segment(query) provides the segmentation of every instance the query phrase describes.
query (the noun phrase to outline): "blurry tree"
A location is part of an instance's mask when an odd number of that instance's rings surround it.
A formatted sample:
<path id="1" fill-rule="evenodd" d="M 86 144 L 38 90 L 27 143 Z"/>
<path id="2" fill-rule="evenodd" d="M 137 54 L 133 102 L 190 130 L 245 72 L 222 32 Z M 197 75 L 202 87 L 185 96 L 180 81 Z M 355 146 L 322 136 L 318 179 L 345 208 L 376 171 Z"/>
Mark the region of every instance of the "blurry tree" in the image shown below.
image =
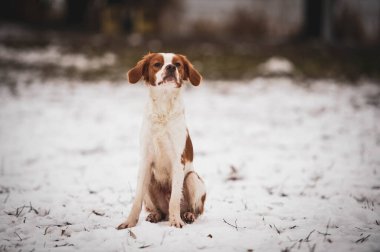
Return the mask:
<path id="1" fill-rule="evenodd" d="M 337 39 L 348 44 L 356 44 L 365 42 L 365 38 L 366 36 L 363 25 L 361 21 L 360 17 L 357 12 L 353 9 L 347 6 L 343 6 L 343 7 L 340 11 L 336 16 L 334 20 L 334 31 L 335 29 Z"/>
<path id="2" fill-rule="evenodd" d="M 180 1 L 172 0 L 162 0 L 158 1 L 154 0 L 144 0 L 140 1 L 130 0 L 126 0 L 126 4 L 128 8 L 133 21 L 133 29 L 138 32 L 156 33 L 160 33 L 162 29 L 162 25 L 166 25 L 161 22 L 161 18 L 164 12 L 168 9 L 175 9 L 178 5 Z"/>
<path id="3" fill-rule="evenodd" d="M 0 0 L 0 19 L 14 21 L 18 21 L 45 26 L 65 25 L 71 28 L 79 28 L 84 29 L 99 30 L 108 34 L 116 34 L 122 32 L 159 33 L 163 24 L 160 19 L 166 10 L 178 5 L 178 1 L 172 0 L 162 0 L 158 1 L 154 0 L 64 0 L 60 1 L 54 0 Z M 61 3 L 62 18 L 59 20 L 56 18 L 52 17 L 53 7 L 57 2 Z"/>
<path id="4" fill-rule="evenodd" d="M 238 37 L 246 40 L 250 40 L 260 38 L 262 38 L 266 36 L 268 32 L 268 28 L 267 21 L 264 17 L 258 14 L 253 15 L 252 11 L 247 10 L 243 9 L 236 9 L 233 13 L 231 18 L 231 22 L 227 26 L 227 31 L 234 37 Z"/>
<path id="5" fill-rule="evenodd" d="M 33 24 L 43 24 L 48 16 L 49 5 L 49 1 L 33 0 L 0 0 L 0 10 L 1 18 L 4 19 L 14 21 L 20 21 L 27 22 Z"/>
<path id="6" fill-rule="evenodd" d="M 303 37 L 309 39 L 309 38 L 314 39 L 321 39 L 327 42 L 331 42 L 333 38 L 332 21 L 333 23 L 333 11 L 336 0 L 304 0 L 304 18 Z"/>
<path id="7" fill-rule="evenodd" d="M 79 25 L 84 23 L 86 12 L 88 8 L 90 1 L 88 0 L 66 0 L 67 12 L 66 16 L 66 20 L 69 25 Z"/>

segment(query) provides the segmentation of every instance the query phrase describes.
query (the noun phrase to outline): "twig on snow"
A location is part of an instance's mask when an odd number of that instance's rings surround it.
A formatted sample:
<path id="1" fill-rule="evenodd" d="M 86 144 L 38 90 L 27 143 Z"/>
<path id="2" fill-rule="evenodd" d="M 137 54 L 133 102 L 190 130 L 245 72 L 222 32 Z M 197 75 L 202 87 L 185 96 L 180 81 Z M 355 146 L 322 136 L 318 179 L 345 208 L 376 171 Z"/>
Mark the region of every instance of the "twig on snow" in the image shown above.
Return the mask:
<path id="1" fill-rule="evenodd" d="M 274 228 L 275 228 L 277 233 L 280 234 L 281 234 L 281 231 L 277 228 L 275 224 L 273 224 Z"/>
<path id="2" fill-rule="evenodd" d="M 74 244 L 66 243 L 65 244 L 61 244 L 61 245 L 56 244 L 54 247 L 59 247 L 70 246 L 74 246 Z"/>
<path id="3" fill-rule="evenodd" d="M 21 216 L 20 215 L 23 211 L 26 206 L 25 205 L 17 208 L 16 207 L 16 211 L 15 212 L 11 212 L 3 211 L 8 215 L 12 215 L 17 217 Z"/>
<path id="4" fill-rule="evenodd" d="M 368 239 L 371 235 L 370 234 L 366 236 L 361 238 L 354 242 L 357 243 L 362 243 L 368 240 Z"/>
<path id="5" fill-rule="evenodd" d="M 318 231 L 318 233 L 324 236 L 324 240 L 322 241 L 326 241 L 328 235 L 332 235 L 328 233 L 329 225 L 330 227 L 330 221 L 332 220 L 329 219 L 328 223 L 327 223 L 325 232 L 323 233 Z"/>
<path id="6" fill-rule="evenodd" d="M 299 242 L 298 249 L 300 249 L 302 245 L 302 242 L 310 242 L 309 237 L 310 239 L 311 234 L 315 232 L 315 229 L 313 230 L 308 234 L 306 238 L 301 239 L 297 242 Z"/>
<path id="7" fill-rule="evenodd" d="M 306 242 L 310 242 L 309 237 L 310 239 L 311 234 L 315 232 L 315 229 L 311 231 L 305 239 L 304 241 Z"/>
<path id="8" fill-rule="evenodd" d="M 231 170 L 227 178 L 226 177 L 226 181 L 235 181 L 244 179 L 240 175 L 237 168 L 235 166 L 231 165 L 230 164 L 230 168 Z"/>
<path id="9" fill-rule="evenodd" d="M 129 229 L 128 228 L 129 235 L 134 239 L 136 239 L 137 238 L 135 234 Z"/>
<path id="10" fill-rule="evenodd" d="M 67 226 L 72 225 L 72 223 L 66 222 L 62 223 L 64 224 L 53 224 L 45 225 L 35 226 L 38 228 L 45 227 L 44 234 L 45 236 L 47 233 L 47 232 L 50 227 L 63 227 Z"/>
<path id="11" fill-rule="evenodd" d="M 98 216 L 103 216 L 106 214 L 95 210 L 92 210 L 92 213 Z"/>
<path id="12" fill-rule="evenodd" d="M 22 206 L 22 207 L 23 208 L 20 207 L 21 208 L 19 208 L 16 209 L 16 213 L 15 216 L 17 217 L 21 216 L 20 215 L 23 211 L 25 207 L 26 206 Z M 19 210 L 19 209 L 22 208 L 20 209 L 22 210 Z"/>
<path id="13" fill-rule="evenodd" d="M 144 249 L 149 247 L 153 245 L 151 244 L 147 244 L 149 245 L 143 245 L 138 248 L 140 249 Z"/>
<path id="14" fill-rule="evenodd" d="M 37 214 L 38 216 L 39 213 L 32 205 L 30 201 L 29 208 L 30 206 L 29 212 L 34 211 L 36 215 Z"/>
<path id="15" fill-rule="evenodd" d="M 14 232 L 18 237 L 20 240 L 21 242 L 22 240 L 22 239 L 18 233 L 16 232 Z"/>
<path id="16" fill-rule="evenodd" d="M 50 227 L 51 226 L 48 226 L 45 228 L 44 235 L 46 235 L 48 230 Z"/>
<path id="17" fill-rule="evenodd" d="M 161 240 L 160 245 L 162 245 L 166 236 L 166 230 L 163 235 Z"/>
<path id="18" fill-rule="evenodd" d="M 238 227 L 237 223 L 237 219 L 235 219 L 235 225 L 232 224 L 228 222 L 224 219 L 223 218 L 224 223 L 229 224 L 227 225 L 234 227 L 238 232 L 238 228 L 247 228 L 245 227 Z"/>
<path id="19" fill-rule="evenodd" d="M 5 204 L 7 201 L 10 195 L 10 193 L 8 193 L 3 202 Z"/>

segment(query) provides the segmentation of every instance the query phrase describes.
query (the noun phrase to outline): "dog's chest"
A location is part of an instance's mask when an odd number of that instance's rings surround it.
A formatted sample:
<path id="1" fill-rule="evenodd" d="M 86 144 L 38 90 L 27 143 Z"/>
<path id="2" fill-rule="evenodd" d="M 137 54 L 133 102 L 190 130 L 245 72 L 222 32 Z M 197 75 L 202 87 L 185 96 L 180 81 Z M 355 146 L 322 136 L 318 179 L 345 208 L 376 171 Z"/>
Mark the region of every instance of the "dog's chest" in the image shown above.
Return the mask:
<path id="1" fill-rule="evenodd" d="M 152 143 L 153 151 L 152 149 L 153 155 L 153 163 L 154 161 L 153 170 L 156 179 L 160 180 L 164 180 L 170 178 L 171 170 L 171 146 L 170 129 L 161 125 L 153 125 L 152 129 L 151 138 Z"/>
<path id="2" fill-rule="evenodd" d="M 144 137 L 150 151 L 148 152 L 152 155 L 153 165 L 152 169 L 154 177 L 159 183 L 165 184 L 171 181 L 172 169 L 178 169 L 181 161 L 181 155 L 184 149 L 187 132 L 183 106 L 181 98 L 178 93 L 172 96 L 165 94 L 161 96 L 153 96 L 151 93 L 151 99 L 145 111 L 145 119 L 146 124 Z"/>
<path id="3" fill-rule="evenodd" d="M 175 166 L 175 162 L 178 157 L 177 153 L 184 147 L 184 142 L 186 130 L 186 127 L 183 122 L 181 122 L 172 121 L 163 124 L 159 123 L 153 123 L 151 129 L 151 138 L 153 157 L 153 173 L 156 180 L 161 183 L 164 184 L 169 182 L 170 184 L 171 178 L 172 170 Z M 182 121 L 178 119 L 177 119 L 177 121 Z"/>

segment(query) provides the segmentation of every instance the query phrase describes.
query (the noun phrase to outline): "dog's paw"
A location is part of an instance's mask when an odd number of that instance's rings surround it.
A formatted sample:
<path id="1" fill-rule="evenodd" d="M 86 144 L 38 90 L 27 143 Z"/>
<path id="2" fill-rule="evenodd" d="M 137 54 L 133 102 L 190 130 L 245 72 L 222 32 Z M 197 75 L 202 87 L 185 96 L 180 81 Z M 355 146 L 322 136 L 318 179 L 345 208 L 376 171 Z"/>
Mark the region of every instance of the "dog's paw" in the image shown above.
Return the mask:
<path id="1" fill-rule="evenodd" d="M 146 217 L 146 221 L 153 223 L 156 223 L 162 220 L 162 215 L 159 213 L 157 212 L 153 212 L 151 213 Z"/>
<path id="2" fill-rule="evenodd" d="M 195 217 L 194 213 L 190 212 L 186 212 L 183 214 L 183 218 L 186 223 L 190 224 L 194 222 L 195 221 Z"/>
<path id="3" fill-rule="evenodd" d="M 127 220 L 119 225 L 117 228 L 119 230 L 129 228 L 136 226 L 136 225 L 138 221 L 137 219 L 135 220 Z"/>
<path id="4" fill-rule="evenodd" d="M 177 228 L 182 228 L 185 224 L 182 220 L 181 218 L 170 218 L 169 220 L 170 226 L 173 226 Z"/>

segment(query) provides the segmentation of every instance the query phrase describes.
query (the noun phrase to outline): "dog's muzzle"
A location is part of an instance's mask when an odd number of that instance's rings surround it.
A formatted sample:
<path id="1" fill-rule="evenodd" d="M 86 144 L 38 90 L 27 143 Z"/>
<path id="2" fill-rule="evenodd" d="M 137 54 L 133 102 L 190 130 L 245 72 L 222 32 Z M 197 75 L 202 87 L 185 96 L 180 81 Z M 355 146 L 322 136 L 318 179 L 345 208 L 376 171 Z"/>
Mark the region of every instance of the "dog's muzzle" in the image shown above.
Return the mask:
<path id="1" fill-rule="evenodd" d="M 177 82 L 176 73 L 176 67 L 172 64 L 170 64 L 166 66 L 165 71 L 165 75 L 163 79 L 164 82 Z"/>

